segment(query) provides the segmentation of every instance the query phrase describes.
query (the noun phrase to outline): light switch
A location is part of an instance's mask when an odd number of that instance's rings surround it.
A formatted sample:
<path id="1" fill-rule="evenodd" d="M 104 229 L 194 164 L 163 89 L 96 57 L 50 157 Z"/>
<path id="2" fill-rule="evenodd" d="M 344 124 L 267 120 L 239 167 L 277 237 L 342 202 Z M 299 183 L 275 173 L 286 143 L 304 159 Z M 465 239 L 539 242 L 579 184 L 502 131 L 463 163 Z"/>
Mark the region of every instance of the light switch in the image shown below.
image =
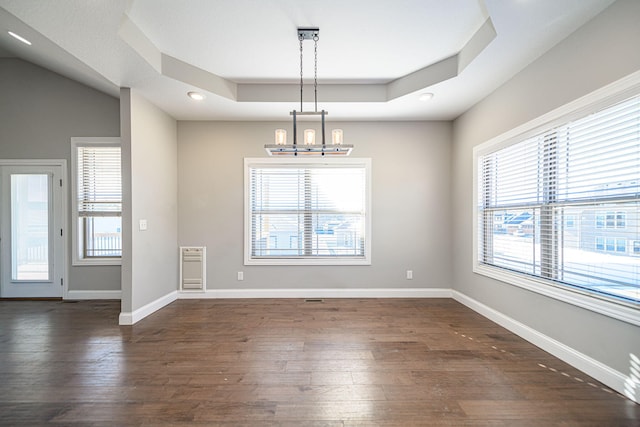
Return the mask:
<path id="1" fill-rule="evenodd" d="M 144 231 L 147 230 L 147 220 L 145 219 L 140 219 L 139 222 L 139 229 L 140 231 Z"/>

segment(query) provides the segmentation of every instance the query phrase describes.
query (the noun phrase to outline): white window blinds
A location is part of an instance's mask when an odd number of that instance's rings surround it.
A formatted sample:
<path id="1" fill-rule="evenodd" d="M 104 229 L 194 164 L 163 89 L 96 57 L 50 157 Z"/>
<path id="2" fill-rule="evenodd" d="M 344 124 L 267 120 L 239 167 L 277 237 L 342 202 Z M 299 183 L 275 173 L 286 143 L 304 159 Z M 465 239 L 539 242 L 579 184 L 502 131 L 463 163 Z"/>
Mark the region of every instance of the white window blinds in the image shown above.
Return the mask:
<path id="1" fill-rule="evenodd" d="M 79 217 L 92 216 L 120 216 L 122 208 L 121 163 L 121 154 L 120 147 L 94 146 L 79 146 L 77 154 L 77 195 L 78 213 Z"/>
<path id="2" fill-rule="evenodd" d="M 77 240 L 73 241 L 77 247 L 74 257 L 76 263 L 88 260 L 104 260 L 122 257 L 122 245 L 121 215 L 122 207 L 121 160 L 121 150 L 119 145 L 101 142 L 89 142 L 75 145 L 75 158 L 76 166 L 75 187 L 76 203 L 74 215 L 77 221 Z"/>
<path id="3" fill-rule="evenodd" d="M 249 255 L 249 259 L 362 259 L 366 258 L 367 232 L 367 170 L 365 164 L 324 163 L 320 164 L 260 163 L 248 166 L 248 183 Z"/>
<path id="4" fill-rule="evenodd" d="M 543 132 L 538 135 L 478 157 L 478 262 L 539 277 L 575 289 L 636 304 L 640 301 L 640 95 L 585 117 Z"/>

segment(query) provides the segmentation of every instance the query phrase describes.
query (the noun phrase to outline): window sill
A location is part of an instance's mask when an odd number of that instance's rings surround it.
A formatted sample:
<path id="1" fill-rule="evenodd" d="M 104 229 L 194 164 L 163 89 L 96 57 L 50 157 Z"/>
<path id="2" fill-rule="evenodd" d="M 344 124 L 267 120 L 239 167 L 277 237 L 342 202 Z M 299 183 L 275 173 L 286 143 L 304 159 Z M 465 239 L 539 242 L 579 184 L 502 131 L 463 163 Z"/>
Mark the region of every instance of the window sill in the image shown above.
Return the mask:
<path id="1" fill-rule="evenodd" d="M 636 326 L 640 326 L 640 310 L 636 307 L 630 304 L 602 298 L 577 290 L 565 288 L 560 285 L 542 279 L 538 279 L 499 268 L 485 265 L 481 265 L 476 263 L 473 269 L 475 273 L 549 297 L 563 302 L 595 312 Z"/>
<path id="2" fill-rule="evenodd" d="M 371 265 L 371 261 L 366 258 L 343 258 L 339 259 L 321 258 L 286 258 L 282 259 L 270 258 L 245 258 L 244 265 L 280 266 L 343 266 L 366 265 Z"/>
<path id="3" fill-rule="evenodd" d="M 121 257 L 116 259 L 73 259 L 72 266 L 121 266 Z"/>

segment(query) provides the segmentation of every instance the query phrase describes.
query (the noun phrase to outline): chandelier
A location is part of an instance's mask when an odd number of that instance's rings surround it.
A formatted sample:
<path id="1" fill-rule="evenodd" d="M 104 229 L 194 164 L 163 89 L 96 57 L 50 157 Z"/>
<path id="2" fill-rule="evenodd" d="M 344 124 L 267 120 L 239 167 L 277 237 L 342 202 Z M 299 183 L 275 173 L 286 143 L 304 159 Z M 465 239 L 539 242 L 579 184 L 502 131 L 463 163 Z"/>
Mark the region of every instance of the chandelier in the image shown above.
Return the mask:
<path id="1" fill-rule="evenodd" d="M 318 111 L 317 98 L 317 49 L 319 37 L 319 28 L 298 28 L 298 35 L 300 54 L 300 111 L 293 110 L 289 113 L 293 118 L 293 144 L 287 144 L 287 131 L 283 129 L 275 129 L 275 144 L 265 144 L 265 149 L 270 156 L 296 156 L 300 155 L 331 156 L 345 156 L 351 153 L 354 145 L 343 144 L 343 129 L 333 129 L 331 133 L 331 143 L 327 145 L 325 135 L 325 116 L 329 113 L 324 110 Z M 303 40 L 314 40 L 314 111 L 303 111 Z M 297 116 L 320 116 L 321 124 L 321 144 L 316 144 L 315 129 L 304 129 L 302 144 L 298 144 L 297 133 Z"/>

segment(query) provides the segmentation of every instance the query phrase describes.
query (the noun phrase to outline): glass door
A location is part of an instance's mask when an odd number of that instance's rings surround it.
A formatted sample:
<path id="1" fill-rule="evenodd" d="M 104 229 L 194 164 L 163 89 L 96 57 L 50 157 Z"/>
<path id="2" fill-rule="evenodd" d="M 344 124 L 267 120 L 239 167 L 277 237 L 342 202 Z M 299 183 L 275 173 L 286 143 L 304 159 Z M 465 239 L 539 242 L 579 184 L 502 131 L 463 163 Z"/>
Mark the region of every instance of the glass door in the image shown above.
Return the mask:
<path id="1" fill-rule="evenodd" d="M 61 166 L 0 166 L 2 172 L 0 182 L 1 193 L 0 226 L 1 233 L 0 248 L 0 276 L 1 280 L 0 295 L 5 298 L 20 297 L 62 297 L 63 289 L 64 245 L 63 247 Z"/>

